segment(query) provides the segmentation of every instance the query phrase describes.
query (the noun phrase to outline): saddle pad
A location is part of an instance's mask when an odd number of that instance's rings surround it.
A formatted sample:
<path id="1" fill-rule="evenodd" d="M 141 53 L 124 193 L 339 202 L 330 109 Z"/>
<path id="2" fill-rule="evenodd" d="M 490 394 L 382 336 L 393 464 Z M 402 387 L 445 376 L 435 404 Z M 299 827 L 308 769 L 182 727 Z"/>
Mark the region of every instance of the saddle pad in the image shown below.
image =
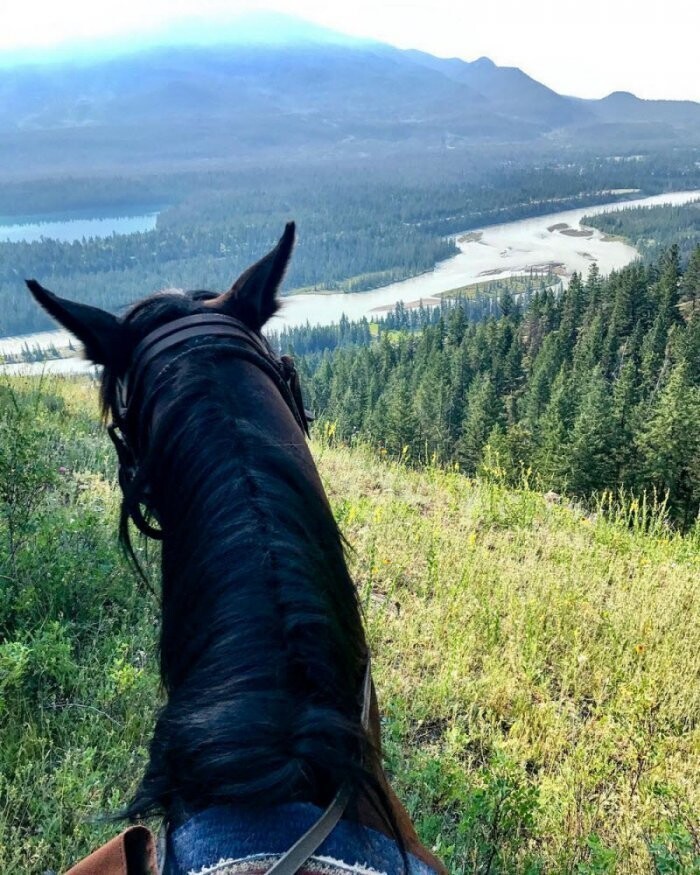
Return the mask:
<path id="1" fill-rule="evenodd" d="M 168 831 L 164 838 L 163 875 L 264 875 L 317 820 L 322 809 L 308 803 L 294 802 L 261 809 L 231 805 L 214 806 L 194 814 L 178 826 Z M 435 871 L 421 860 L 410 854 L 404 859 L 397 844 L 387 836 L 350 820 L 341 820 L 327 838 L 302 867 L 298 875 L 394 875 L 405 870 L 408 875 L 436 875 Z"/>
<path id="2" fill-rule="evenodd" d="M 197 870 L 190 870 L 187 875 L 264 875 L 277 860 L 277 856 L 254 855 L 256 856 L 237 860 L 221 860 L 214 865 Z M 379 870 L 368 868 L 360 864 L 349 864 L 343 861 L 323 856 L 312 856 L 300 871 L 298 875 L 387 875 L 387 873 Z"/>

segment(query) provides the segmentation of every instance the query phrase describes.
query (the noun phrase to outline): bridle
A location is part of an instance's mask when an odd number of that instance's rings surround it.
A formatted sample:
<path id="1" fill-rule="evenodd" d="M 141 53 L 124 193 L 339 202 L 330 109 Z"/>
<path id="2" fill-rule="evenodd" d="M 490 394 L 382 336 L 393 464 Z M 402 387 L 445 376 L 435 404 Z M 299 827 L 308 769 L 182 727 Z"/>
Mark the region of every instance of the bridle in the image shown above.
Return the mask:
<path id="1" fill-rule="evenodd" d="M 137 345 L 129 368 L 125 375 L 117 380 L 113 420 L 108 426 L 108 432 L 117 452 L 119 468 L 119 481 L 123 494 L 130 499 L 129 515 L 138 529 L 148 537 L 161 540 L 164 534 L 148 522 L 141 509 L 145 504 L 149 516 L 155 516 L 150 500 L 149 484 L 143 484 L 139 496 L 133 496 L 134 483 L 138 483 L 140 458 L 145 443 L 141 432 L 133 430 L 130 413 L 146 369 L 161 354 L 188 341 L 194 341 L 166 363 L 157 374 L 139 406 L 142 415 L 148 411 L 167 373 L 175 362 L 196 351 L 208 348 L 225 349 L 226 353 L 254 364 L 273 381 L 302 431 L 307 437 L 313 416 L 304 408 L 298 374 L 290 356 L 276 356 L 267 339 L 233 317 L 215 313 L 208 314 L 200 313 L 179 318 L 151 332 Z M 309 829 L 268 871 L 268 875 L 295 875 L 326 839 L 341 819 L 350 798 L 350 788 L 344 783 L 321 815 Z M 371 662 L 368 652 L 363 684 L 361 721 L 364 732 L 368 732 L 372 689 Z M 226 345 L 219 343 L 217 339 L 226 339 Z"/>
<path id="2" fill-rule="evenodd" d="M 176 319 L 152 331 L 137 345 L 128 372 L 116 382 L 116 402 L 113 408 L 113 421 L 108 425 L 107 430 L 117 452 L 119 469 L 119 482 L 123 493 L 130 500 L 129 515 L 139 531 L 148 537 L 158 540 L 162 539 L 162 531 L 149 523 L 140 507 L 146 505 L 148 517 L 155 515 L 150 503 L 150 492 L 148 484 L 143 484 L 140 495 L 133 496 L 134 485 L 139 479 L 139 465 L 143 441 L 141 432 L 134 433 L 130 417 L 131 406 L 141 385 L 144 371 L 161 354 L 188 341 L 194 341 L 176 356 L 168 361 L 158 373 L 140 406 L 142 413 L 148 410 L 162 384 L 162 379 L 176 361 L 187 355 L 204 348 L 221 348 L 231 355 L 254 364 L 273 381 L 303 432 L 309 436 L 309 423 L 314 417 L 304 408 L 298 374 L 292 358 L 286 355 L 277 356 L 265 338 L 234 317 L 215 313 L 199 313 Z M 226 344 L 211 342 L 213 338 L 226 338 Z"/>

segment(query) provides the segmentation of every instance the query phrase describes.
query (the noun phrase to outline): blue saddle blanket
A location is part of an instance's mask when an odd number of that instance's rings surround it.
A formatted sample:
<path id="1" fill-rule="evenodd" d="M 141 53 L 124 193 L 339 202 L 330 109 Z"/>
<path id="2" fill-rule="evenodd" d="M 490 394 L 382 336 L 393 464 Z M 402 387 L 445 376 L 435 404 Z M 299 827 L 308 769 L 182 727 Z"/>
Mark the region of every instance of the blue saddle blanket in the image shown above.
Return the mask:
<path id="1" fill-rule="evenodd" d="M 257 875 L 263 873 L 305 833 L 319 817 L 322 809 L 307 803 L 289 803 L 261 811 L 253 811 L 232 806 L 215 806 L 195 815 L 167 835 L 163 875 Z M 434 870 L 412 855 L 408 855 L 408 869 L 406 871 L 398 846 L 387 836 L 353 822 L 342 820 L 301 870 L 304 875 L 351 873 L 359 875 L 395 875 L 407 871 L 408 875 L 435 875 Z"/>

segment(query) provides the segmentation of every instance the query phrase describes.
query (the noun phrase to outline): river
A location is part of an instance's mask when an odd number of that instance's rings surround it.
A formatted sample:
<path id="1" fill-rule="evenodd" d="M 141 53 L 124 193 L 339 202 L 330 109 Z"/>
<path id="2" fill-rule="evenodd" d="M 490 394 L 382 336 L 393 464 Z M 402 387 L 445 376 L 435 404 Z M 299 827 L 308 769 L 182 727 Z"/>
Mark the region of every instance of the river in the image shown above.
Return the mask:
<path id="1" fill-rule="evenodd" d="M 435 293 L 490 279 L 502 278 L 529 271 L 531 267 L 560 264 L 565 278 L 575 271 L 586 274 L 593 262 L 597 262 L 601 273 L 605 275 L 628 264 L 639 255 L 635 248 L 619 240 L 607 240 L 605 235 L 593 228 L 584 229 L 581 224 L 582 217 L 631 207 L 664 204 L 679 205 L 700 198 L 700 190 L 667 194 L 618 203 L 575 209 L 487 227 L 457 236 L 459 254 L 438 264 L 434 269 L 418 276 L 371 291 L 348 294 L 332 293 L 295 295 L 285 299 L 280 314 L 270 323 L 271 327 L 303 325 L 307 322 L 323 324 L 337 322 L 343 313 L 353 320 L 376 315 L 378 310 L 402 301 L 406 303 L 421 300 L 428 304 Z"/>
<path id="2" fill-rule="evenodd" d="M 565 281 L 574 271 L 586 273 L 593 262 L 597 263 L 603 276 L 625 266 L 638 256 L 635 248 L 621 241 L 608 239 L 598 230 L 581 226 L 583 216 L 619 210 L 630 207 L 664 204 L 680 205 L 700 198 L 700 190 L 666 194 L 635 200 L 569 210 L 474 230 L 456 238 L 460 253 L 438 264 L 434 269 L 418 276 L 371 291 L 352 293 L 319 293 L 294 295 L 284 298 L 280 313 L 269 323 L 271 328 L 280 329 L 283 325 L 328 324 L 339 320 L 344 313 L 352 320 L 379 315 L 382 308 L 392 307 L 397 301 L 430 303 L 436 293 L 476 282 L 505 277 L 550 265 L 557 265 Z M 57 331 L 0 340 L 0 354 L 17 354 L 26 348 L 44 348 L 52 344 L 60 348 L 68 345 L 69 336 L 66 332 Z M 78 358 L 65 358 L 48 362 L 3 367 L 7 371 L 37 372 L 43 369 L 63 373 L 88 370 L 88 365 Z"/>

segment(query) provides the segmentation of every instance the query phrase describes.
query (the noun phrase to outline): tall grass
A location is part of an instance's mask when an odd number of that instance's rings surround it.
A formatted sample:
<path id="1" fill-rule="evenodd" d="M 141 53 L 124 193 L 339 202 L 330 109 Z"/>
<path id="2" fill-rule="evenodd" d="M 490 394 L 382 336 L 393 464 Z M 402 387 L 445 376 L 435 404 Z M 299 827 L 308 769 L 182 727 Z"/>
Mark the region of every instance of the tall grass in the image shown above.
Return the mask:
<path id="1" fill-rule="evenodd" d="M 352 547 L 350 558 L 366 614 L 384 723 L 386 764 L 425 841 L 438 850 L 454 873 L 700 873 L 700 557 L 698 533 L 683 538 L 665 526 L 662 506 L 634 507 L 621 496 L 602 498 L 596 515 L 547 501 L 527 484 L 510 491 L 494 476 L 475 480 L 432 466 L 418 473 L 399 461 L 381 461 L 361 447 L 335 447 L 328 439 L 315 442 L 315 453 L 338 520 Z M 117 497 L 112 454 L 98 422 L 94 386 L 77 380 L 13 380 L 0 383 L 0 871 L 38 873 L 62 868 L 117 831 L 116 824 L 97 819 L 119 809 L 140 775 L 159 694 L 156 672 L 157 605 L 129 570 L 116 544 Z M 153 575 L 158 556 L 141 555 Z"/>

